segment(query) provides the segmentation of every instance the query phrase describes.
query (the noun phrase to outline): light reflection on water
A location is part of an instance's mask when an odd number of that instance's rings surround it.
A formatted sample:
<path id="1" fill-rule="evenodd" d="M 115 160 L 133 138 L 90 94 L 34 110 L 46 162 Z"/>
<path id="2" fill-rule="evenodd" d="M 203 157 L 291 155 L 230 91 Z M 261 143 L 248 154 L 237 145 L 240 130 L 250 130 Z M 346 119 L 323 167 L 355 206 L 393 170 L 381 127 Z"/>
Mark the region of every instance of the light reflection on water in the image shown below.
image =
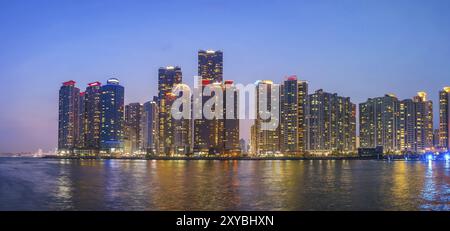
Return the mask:
<path id="1" fill-rule="evenodd" d="M 180 160 L 160 161 L 125 160 L 67 160 L 0 158 L 0 210 L 450 210 L 450 162 L 362 161 L 283 161 L 279 160 L 269 161 L 184 161 Z"/>

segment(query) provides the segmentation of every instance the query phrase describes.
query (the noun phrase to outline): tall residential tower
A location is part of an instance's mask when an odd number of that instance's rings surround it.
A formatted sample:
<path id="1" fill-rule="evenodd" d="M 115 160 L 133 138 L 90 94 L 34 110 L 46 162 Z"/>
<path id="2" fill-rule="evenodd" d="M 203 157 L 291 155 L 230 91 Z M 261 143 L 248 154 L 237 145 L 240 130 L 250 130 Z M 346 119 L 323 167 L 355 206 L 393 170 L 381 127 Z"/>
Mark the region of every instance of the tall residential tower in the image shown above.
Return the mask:
<path id="1" fill-rule="evenodd" d="M 107 81 L 107 84 L 102 86 L 101 89 L 102 93 L 101 98 L 101 114 L 102 118 L 101 127 L 100 142 L 101 150 L 103 154 L 108 154 L 117 155 L 123 153 L 124 145 L 123 139 L 124 137 L 124 87 L 119 84 L 119 80 L 115 78 L 112 78 Z"/>
<path id="2" fill-rule="evenodd" d="M 439 93 L 439 119 L 440 117 L 439 130 L 440 130 L 439 135 L 440 144 L 441 148 L 445 150 L 449 150 L 450 148 L 450 87 L 444 87 Z"/>
<path id="3" fill-rule="evenodd" d="M 431 101 L 427 100 L 425 92 L 420 92 L 412 99 L 408 99 L 400 101 L 400 129 L 399 133 L 400 139 L 400 147 L 402 152 L 411 153 L 422 153 L 434 150 L 433 149 L 433 106 Z"/>
<path id="4" fill-rule="evenodd" d="M 177 121 L 172 117 L 171 110 L 172 104 L 176 97 L 172 92 L 175 86 L 182 83 L 182 72 L 180 67 L 170 66 L 159 68 L 158 75 L 158 88 L 159 130 L 159 154 L 169 156 L 176 155 L 178 151 L 176 147 L 175 140 L 175 132 L 180 123 L 184 125 L 181 121 Z"/>
<path id="5" fill-rule="evenodd" d="M 143 107 L 142 120 L 142 129 L 143 149 L 146 154 L 153 155 L 158 155 L 159 145 L 159 120 L 158 118 L 159 114 L 158 109 L 158 105 L 156 101 L 151 101 L 144 103 Z"/>
<path id="6" fill-rule="evenodd" d="M 75 85 L 76 82 L 71 80 L 71 81 L 64 82 L 59 91 L 59 112 L 58 135 L 58 152 L 61 154 L 73 154 L 74 150 L 76 147 L 80 138 L 79 119 L 79 107 L 80 91 Z"/>
<path id="7" fill-rule="evenodd" d="M 136 154 L 140 154 L 143 150 L 142 151 L 143 146 L 142 133 L 142 126 L 141 128 L 142 122 L 143 106 L 139 103 L 131 103 L 125 106 L 125 132 L 124 130 L 125 153 L 133 155 Z"/>
<path id="8" fill-rule="evenodd" d="M 256 100 L 256 117 L 253 129 L 254 129 L 253 134 L 255 136 L 254 141 L 253 155 L 267 155 L 272 155 L 281 153 L 280 142 L 280 125 L 279 127 L 280 119 L 278 118 L 271 118 L 271 117 L 267 119 L 262 117 L 262 112 L 265 108 L 260 108 L 259 104 L 260 100 L 267 100 L 267 104 L 265 109 L 268 111 L 275 111 L 279 116 L 280 108 L 280 97 L 279 90 L 280 86 L 276 84 L 269 80 L 263 80 L 257 81 Z"/>
<path id="9" fill-rule="evenodd" d="M 84 100 L 84 148 L 85 152 L 92 154 L 98 154 L 100 149 L 101 120 L 101 116 L 102 110 L 101 104 L 102 90 L 100 82 L 93 82 L 89 83 L 85 91 Z"/>
<path id="10" fill-rule="evenodd" d="M 365 102 L 360 104 L 359 108 L 360 134 L 360 144 L 361 148 L 374 148 L 382 145 L 385 153 L 398 153 L 401 151 L 400 144 L 401 139 L 400 132 L 400 103 L 396 96 L 392 94 L 388 94 L 383 97 L 374 98 L 370 98 Z"/>
<path id="11" fill-rule="evenodd" d="M 198 114 L 200 118 L 194 118 L 194 128 L 193 137 L 194 143 L 193 150 L 196 155 L 215 155 L 223 153 L 224 149 L 223 141 L 224 123 L 223 119 L 217 118 L 207 119 L 203 113 L 203 107 L 206 102 L 216 95 L 208 96 L 203 96 L 202 93 L 206 86 L 212 86 L 220 91 L 223 89 L 223 54 L 221 51 L 207 50 L 200 50 L 198 53 L 198 69 L 199 81 L 198 85 L 199 89 L 198 95 L 194 95 L 194 106 L 197 105 L 194 109 L 194 114 Z"/>
<path id="12" fill-rule="evenodd" d="M 349 97 L 342 97 L 335 94 L 325 92 L 321 89 L 308 96 L 307 134 L 307 151 L 311 154 L 323 155 L 332 154 L 352 153 L 356 151 L 356 105 L 351 102 Z"/>
<path id="13" fill-rule="evenodd" d="M 306 145 L 306 112 L 308 92 L 308 85 L 306 81 L 297 80 L 297 76 L 292 76 L 287 78 L 281 86 L 280 94 L 281 108 L 281 129 L 280 144 L 283 154 L 290 155 L 299 155 L 304 154 Z"/>

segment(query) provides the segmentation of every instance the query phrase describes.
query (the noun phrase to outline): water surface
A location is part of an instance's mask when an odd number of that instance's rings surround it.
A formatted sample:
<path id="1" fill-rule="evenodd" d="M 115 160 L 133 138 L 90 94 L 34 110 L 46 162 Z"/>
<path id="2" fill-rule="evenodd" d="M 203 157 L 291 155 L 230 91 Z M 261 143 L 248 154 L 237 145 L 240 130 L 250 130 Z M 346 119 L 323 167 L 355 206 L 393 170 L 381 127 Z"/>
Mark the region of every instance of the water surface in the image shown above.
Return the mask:
<path id="1" fill-rule="evenodd" d="M 319 161 L 276 160 L 268 161 L 218 161 L 198 160 L 194 161 L 176 160 L 68 160 L 48 159 L 0 158 L 0 210 L 450 210 L 450 162 L 421 162 L 361 160 Z"/>

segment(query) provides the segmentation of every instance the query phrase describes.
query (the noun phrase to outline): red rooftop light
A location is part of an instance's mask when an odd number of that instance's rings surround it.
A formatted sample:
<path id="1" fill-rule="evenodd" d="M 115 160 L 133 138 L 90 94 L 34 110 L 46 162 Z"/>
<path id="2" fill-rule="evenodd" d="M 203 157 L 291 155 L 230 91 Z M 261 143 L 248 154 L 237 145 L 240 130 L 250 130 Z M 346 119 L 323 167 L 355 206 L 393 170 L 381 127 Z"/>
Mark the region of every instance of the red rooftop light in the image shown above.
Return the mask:
<path id="1" fill-rule="evenodd" d="M 232 80 L 225 80 L 225 84 L 232 84 L 235 82 Z"/>
<path id="2" fill-rule="evenodd" d="M 97 81 L 98 82 L 93 82 L 88 84 L 88 86 L 92 87 L 93 86 L 100 86 L 101 84 L 101 83 Z"/>
<path id="3" fill-rule="evenodd" d="M 293 81 L 291 80 L 297 80 L 297 76 L 295 75 L 291 75 L 293 76 L 289 76 L 288 79 L 289 80 Z"/>
<path id="4" fill-rule="evenodd" d="M 75 81 L 71 80 L 70 81 L 64 82 L 63 81 L 63 86 L 73 86 L 77 83 Z"/>

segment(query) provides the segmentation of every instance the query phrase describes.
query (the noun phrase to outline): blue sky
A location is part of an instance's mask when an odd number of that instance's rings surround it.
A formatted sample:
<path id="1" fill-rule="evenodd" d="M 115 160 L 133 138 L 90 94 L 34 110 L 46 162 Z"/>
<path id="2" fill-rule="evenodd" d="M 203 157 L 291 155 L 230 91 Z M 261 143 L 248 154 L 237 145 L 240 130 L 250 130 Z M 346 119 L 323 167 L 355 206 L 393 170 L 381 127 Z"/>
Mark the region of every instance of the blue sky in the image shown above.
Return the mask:
<path id="1" fill-rule="evenodd" d="M 57 139 L 57 106 L 58 92 L 61 82 L 74 79 L 83 90 L 88 82 L 105 80 L 112 76 L 119 78 L 125 87 L 127 103 L 148 101 L 156 94 L 158 66 L 178 65 L 182 68 L 184 82 L 191 83 L 197 72 L 197 49 L 219 49 L 224 51 L 224 78 L 244 83 L 251 83 L 259 79 L 272 79 L 279 83 L 285 76 L 295 74 L 310 83 L 310 92 L 320 89 L 351 97 L 354 103 L 360 103 L 370 97 L 382 96 L 386 93 L 395 93 L 400 99 L 413 97 L 417 91 L 426 91 L 434 102 L 437 116 L 438 91 L 450 82 L 450 1 L 400 0 L 265 1 L 203 0 L 194 1 L 70 0 L 0 0 L 0 77 L 2 85 L 0 101 L 0 152 L 36 151 L 39 147 L 46 150 L 55 148 Z M 241 133 L 247 139 L 249 133 L 245 124 Z"/>

